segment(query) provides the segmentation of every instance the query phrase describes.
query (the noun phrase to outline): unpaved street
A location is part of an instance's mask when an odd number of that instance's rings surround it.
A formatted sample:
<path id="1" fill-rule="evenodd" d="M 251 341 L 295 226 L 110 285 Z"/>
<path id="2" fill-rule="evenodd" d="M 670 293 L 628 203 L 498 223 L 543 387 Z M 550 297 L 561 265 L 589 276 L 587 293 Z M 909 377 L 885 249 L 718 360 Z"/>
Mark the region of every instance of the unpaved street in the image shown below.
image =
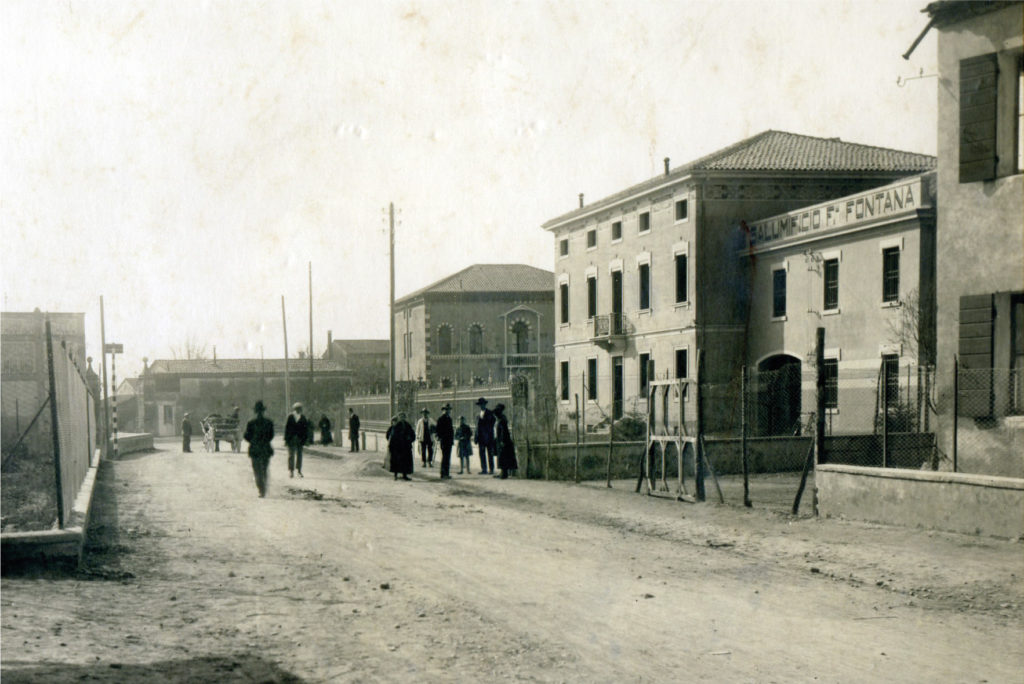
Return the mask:
<path id="1" fill-rule="evenodd" d="M 307 456 L 304 479 L 288 480 L 283 448 L 276 449 L 268 498 L 257 498 L 247 457 L 235 454 L 183 453 L 168 441 L 154 453 L 128 455 L 102 466 L 85 568 L 71 577 L 4 577 L 2 585 L 3 681 L 512 681 L 573 682 L 670 681 L 895 681 L 1020 682 L 1024 664 L 1024 557 L 1021 543 L 786 515 L 757 500 L 772 480 L 754 486 L 754 510 L 711 504 L 689 504 L 634 494 L 630 483 L 578 485 L 463 475 L 441 483 L 435 470 L 418 470 L 412 482 L 396 482 L 380 468 L 380 454 Z"/>

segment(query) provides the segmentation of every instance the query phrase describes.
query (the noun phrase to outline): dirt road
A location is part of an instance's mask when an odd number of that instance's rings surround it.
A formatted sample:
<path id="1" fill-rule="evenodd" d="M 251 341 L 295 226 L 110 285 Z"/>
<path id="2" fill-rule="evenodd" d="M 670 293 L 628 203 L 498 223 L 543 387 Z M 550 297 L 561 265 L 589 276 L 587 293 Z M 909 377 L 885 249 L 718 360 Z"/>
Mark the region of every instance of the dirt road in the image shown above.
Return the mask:
<path id="1" fill-rule="evenodd" d="M 378 454 L 307 457 L 304 479 L 288 479 L 281 448 L 273 459 L 270 494 L 259 500 L 245 455 L 182 453 L 166 442 L 160 450 L 103 464 L 85 568 L 71 577 L 4 577 L 2 583 L 2 674 L 4 681 L 504 681 L 581 682 L 676 681 L 697 676 L 707 681 L 896 681 L 1021 682 L 1024 669 L 1024 554 L 1020 543 L 784 515 L 756 498 L 771 487 L 771 478 L 756 485 L 754 510 L 711 504 L 694 505 L 634 494 L 629 483 L 582 485 L 463 476 L 441 483 L 435 469 L 417 472 L 413 482 L 396 482 L 380 468 Z"/>

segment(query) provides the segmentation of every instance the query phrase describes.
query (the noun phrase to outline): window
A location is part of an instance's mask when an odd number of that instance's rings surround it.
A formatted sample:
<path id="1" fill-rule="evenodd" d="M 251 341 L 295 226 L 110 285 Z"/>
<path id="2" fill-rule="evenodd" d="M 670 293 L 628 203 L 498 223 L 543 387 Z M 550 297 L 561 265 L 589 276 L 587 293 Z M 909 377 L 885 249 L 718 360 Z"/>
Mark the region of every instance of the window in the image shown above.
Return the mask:
<path id="1" fill-rule="evenodd" d="M 677 349 L 675 355 L 676 356 L 675 363 L 676 364 L 675 371 L 675 378 L 684 378 L 688 377 L 688 353 L 686 349 Z"/>
<path id="2" fill-rule="evenodd" d="M 529 326 L 525 321 L 519 320 L 513 324 L 512 329 L 514 340 L 514 349 L 516 354 L 526 354 L 530 353 L 529 348 Z"/>
<path id="3" fill-rule="evenodd" d="M 824 405 L 826 409 L 838 409 L 838 359 L 825 359 L 823 368 L 824 374 Z"/>
<path id="4" fill-rule="evenodd" d="M 786 316 L 786 271 L 782 268 L 772 271 L 773 283 L 773 291 L 772 318 L 780 318 Z"/>
<path id="5" fill-rule="evenodd" d="M 569 361 L 562 361 L 560 365 L 560 396 L 562 401 L 569 401 Z"/>
<path id="6" fill-rule="evenodd" d="M 826 259 L 823 264 L 824 268 L 824 310 L 834 310 L 838 308 L 839 277 L 839 259 Z"/>
<path id="7" fill-rule="evenodd" d="M 564 238 L 559 241 L 559 252 L 560 256 L 567 256 L 569 253 L 569 242 L 567 238 Z"/>
<path id="8" fill-rule="evenodd" d="M 597 388 L 597 358 L 590 358 L 587 362 L 587 395 L 589 400 L 596 401 L 598 397 Z"/>
<path id="9" fill-rule="evenodd" d="M 620 240 L 622 237 L 622 221 L 617 221 L 612 223 L 611 232 L 611 236 L 612 240 Z"/>
<path id="10" fill-rule="evenodd" d="M 675 220 L 678 221 L 686 220 L 688 217 L 688 200 L 684 199 L 675 202 Z"/>
<path id="11" fill-rule="evenodd" d="M 882 361 L 884 381 L 884 388 L 886 399 L 890 406 L 895 405 L 899 399 L 899 369 L 898 365 L 899 357 L 897 354 L 886 354 L 882 356 Z"/>
<path id="12" fill-rule="evenodd" d="M 638 233 L 644 233 L 650 230 L 650 212 L 641 212 L 638 217 Z"/>
<path id="13" fill-rule="evenodd" d="M 568 283 L 562 283 L 560 286 L 560 320 L 562 324 L 569 324 L 569 288 Z"/>
<path id="14" fill-rule="evenodd" d="M 469 354 L 484 354 L 484 343 L 482 326 L 478 324 L 473 324 L 469 329 Z"/>
<path id="15" fill-rule="evenodd" d="M 639 264 L 639 306 L 640 310 L 650 310 L 650 264 Z"/>
<path id="16" fill-rule="evenodd" d="M 675 271 L 676 303 L 682 303 L 687 301 L 687 254 L 678 254 L 675 258 Z"/>
<path id="17" fill-rule="evenodd" d="M 649 353 L 641 353 L 639 356 L 639 367 L 638 371 L 639 379 L 639 392 L 642 397 L 646 398 L 647 396 L 650 376 L 653 375 L 653 362 L 651 361 Z"/>
<path id="18" fill-rule="evenodd" d="M 173 424 L 174 420 L 173 419 L 174 407 L 168 404 L 163 406 L 163 420 L 164 424 Z"/>
<path id="19" fill-rule="evenodd" d="M 1021 93 L 1022 75 L 1021 53 L 1020 49 L 980 55 L 961 61 L 959 65 L 959 179 L 961 183 L 989 180 L 1022 172 L 1021 135 L 1022 97 Z"/>
<path id="20" fill-rule="evenodd" d="M 587 230 L 586 239 L 587 248 L 595 248 L 597 243 L 597 233 L 596 229 Z"/>
<path id="21" fill-rule="evenodd" d="M 452 334 L 451 327 L 446 324 L 439 326 L 437 334 L 437 353 L 440 355 L 448 355 L 452 354 Z"/>
<path id="22" fill-rule="evenodd" d="M 888 303 L 899 302 L 899 289 L 900 251 L 899 247 L 884 248 L 882 253 L 883 257 L 883 302 Z"/>
<path id="23" fill-rule="evenodd" d="M 587 314 L 588 320 L 592 319 L 596 316 L 597 306 L 597 282 L 596 277 L 591 276 L 587 278 Z"/>

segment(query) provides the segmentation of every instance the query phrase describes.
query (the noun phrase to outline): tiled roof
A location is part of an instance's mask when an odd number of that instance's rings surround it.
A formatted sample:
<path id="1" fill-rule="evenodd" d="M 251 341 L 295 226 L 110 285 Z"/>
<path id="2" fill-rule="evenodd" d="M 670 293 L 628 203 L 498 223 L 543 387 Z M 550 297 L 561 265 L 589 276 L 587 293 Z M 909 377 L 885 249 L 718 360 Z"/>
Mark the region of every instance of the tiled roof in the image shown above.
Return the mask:
<path id="1" fill-rule="evenodd" d="M 940 0 L 929 4 L 921 11 L 930 15 L 934 23 L 940 27 L 975 16 L 999 10 L 1012 5 L 1019 5 L 1021 1 L 993 1 L 981 2 L 977 0 Z"/>
<path id="2" fill-rule="evenodd" d="M 342 339 L 344 340 L 334 339 L 331 344 L 346 354 L 388 354 L 390 350 L 390 345 L 389 340 L 363 339 L 358 340 Z"/>
<path id="3" fill-rule="evenodd" d="M 218 359 L 188 360 L 174 359 L 153 361 L 148 368 L 150 373 L 165 373 L 185 375 L 210 375 L 257 374 L 264 372 L 268 374 L 283 374 L 285 370 L 285 359 Z M 314 372 L 347 372 L 346 368 L 339 362 L 314 359 Z M 308 373 L 310 366 L 308 358 L 287 360 L 289 372 Z"/>
<path id="4" fill-rule="evenodd" d="M 542 227 L 547 228 L 579 214 L 608 206 L 636 194 L 694 173 L 741 172 L 762 172 L 904 174 L 908 175 L 933 170 L 936 166 L 936 157 L 928 155 L 841 141 L 839 138 L 823 138 L 768 130 L 671 170 L 669 174 L 658 176 L 546 222 Z"/>
<path id="5" fill-rule="evenodd" d="M 396 300 L 396 304 L 405 302 L 427 294 L 469 293 L 540 292 L 553 293 L 554 272 L 522 264 L 477 264 L 469 267 Z"/>

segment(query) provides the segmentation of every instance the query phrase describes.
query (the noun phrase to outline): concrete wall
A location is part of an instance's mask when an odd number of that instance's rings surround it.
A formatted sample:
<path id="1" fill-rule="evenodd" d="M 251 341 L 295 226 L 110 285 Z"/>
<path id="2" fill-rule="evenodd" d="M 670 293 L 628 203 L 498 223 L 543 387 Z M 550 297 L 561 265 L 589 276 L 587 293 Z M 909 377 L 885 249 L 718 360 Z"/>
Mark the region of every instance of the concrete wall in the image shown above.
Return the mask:
<path id="1" fill-rule="evenodd" d="M 1019 479 L 951 473 L 856 467 L 836 465 L 818 465 L 815 476 L 820 514 L 829 517 L 840 517 L 913 527 L 1008 538 L 1018 538 L 1024 534 L 1024 480 Z"/>
<path id="2" fill-rule="evenodd" d="M 937 234 L 937 402 L 940 422 L 940 449 L 947 454 L 951 453 L 953 364 L 959 341 L 959 300 L 960 296 L 1024 290 L 1024 229 L 1024 176 L 1005 167 L 1016 163 L 1015 154 L 1000 143 L 1000 177 L 990 181 L 959 183 L 959 63 L 962 59 L 994 52 L 1001 53 L 1000 64 L 1002 73 L 1008 80 L 1008 107 L 999 110 L 1000 137 L 1013 136 L 1005 130 L 1004 123 L 1012 127 L 1016 80 L 1013 58 L 1024 44 L 1021 28 L 1024 17 L 1024 8 L 1019 4 L 972 18 L 941 29 L 938 39 L 939 80 L 938 97 L 938 192 L 939 199 Z M 992 361 L 998 367 L 1008 368 L 1011 360 L 1005 355 Z"/>

